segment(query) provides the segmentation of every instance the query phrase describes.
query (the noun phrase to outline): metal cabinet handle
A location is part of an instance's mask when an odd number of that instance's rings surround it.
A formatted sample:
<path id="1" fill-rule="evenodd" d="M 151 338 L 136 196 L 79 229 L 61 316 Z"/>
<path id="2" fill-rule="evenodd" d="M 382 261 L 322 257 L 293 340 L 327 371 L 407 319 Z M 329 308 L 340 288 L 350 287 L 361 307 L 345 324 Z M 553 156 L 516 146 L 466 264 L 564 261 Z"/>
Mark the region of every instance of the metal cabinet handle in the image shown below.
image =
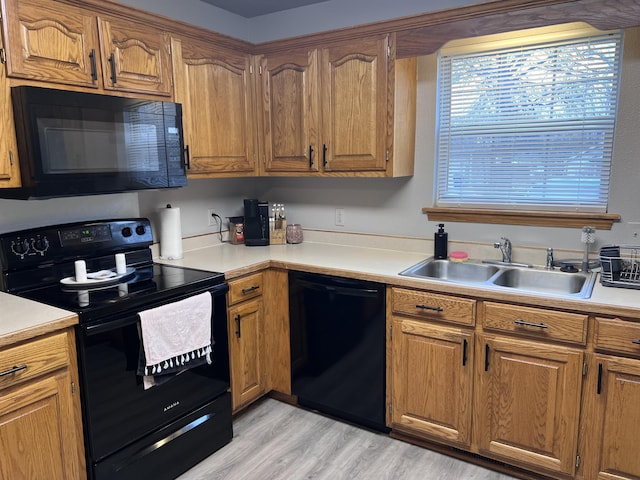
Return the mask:
<path id="1" fill-rule="evenodd" d="M 246 288 L 241 290 L 242 294 L 245 295 L 259 289 L 260 287 L 257 285 L 255 285 L 248 288 Z"/>
<path id="2" fill-rule="evenodd" d="M 524 326 L 534 327 L 544 329 L 548 328 L 548 325 L 547 325 L 543 323 L 538 323 L 523 321 L 525 320 L 516 319 L 515 321 L 514 319 L 514 324 Z"/>
<path id="3" fill-rule="evenodd" d="M 636 345 L 640 345 L 640 339 L 635 339 L 631 341 L 631 343 Z"/>
<path id="4" fill-rule="evenodd" d="M 327 158 L 326 160 L 327 152 L 328 148 L 326 144 L 323 144 L 323 167 L 326 167 L 327 163 Z"/>
<path id="5" fill-rule="evenodd" d="M 23 370 L 27 369 L 29 367 L 25 364 L 23 364 L 18 366 L 14 366 L 6 371 L 0 372 L 0 377 L 6 376 L 20 371 Z"/>
<path id="6" fill-rule="evenodd" d="M 313 166 L 313 154 L 314 150 L 312 145 L 309 145 L 309 168 L 312 168 Z"/>
<path id="7" fill-rule="evenodd" d="M 489 362 L 490 348 L 488 344 L 485 344 L 485 359 L 484 370 L 486 373 L 489 369 L 490 364 Z"/>
<path id="8" fill-rule="evenodd" d="M 237 328 L 235 333 L 237 338 L 241 338 L 241 318 L 240 314 L 237 314 L 235 318 L 236 324 L 237 324 Z"/>
<path id="9" fill-rule="evenodd" d="M 436 307 L 420 304 L 415 306 L 418 309 L 434 311 L 441 312 L 444 310 L 442 307 Z"/>
<path id="10" fill-rule="evenodd" d="M 93 81 L 97 81 L 97 71 L 96 56 L 96 52 L 93 48 L 89 54 L 91 70 L 91 77 Z"/>
<path id="11" fill-rule="evenodd" d="M 462 364 L 462 366 L 466 366 L 467 360 L 467 356 L 468 342 L 465 338 L 463 341 Z"/>
<path id="12" fill-rule="evenodd" d="M 602 392 L 602 384 L 603 368 L 603 364 L 599 362 L 598 366 L 598 370 L 597 387 L 597 393 L 599 396 Z"/>
<path id="13" fill-rule="evenodd" d="M 111 69 L 111 79 L 114 85 L 115 84 L 117 83 L 116 69 L 114 53 L 111 53 L 110 58 L 109 56 L 109 61 Z"/>

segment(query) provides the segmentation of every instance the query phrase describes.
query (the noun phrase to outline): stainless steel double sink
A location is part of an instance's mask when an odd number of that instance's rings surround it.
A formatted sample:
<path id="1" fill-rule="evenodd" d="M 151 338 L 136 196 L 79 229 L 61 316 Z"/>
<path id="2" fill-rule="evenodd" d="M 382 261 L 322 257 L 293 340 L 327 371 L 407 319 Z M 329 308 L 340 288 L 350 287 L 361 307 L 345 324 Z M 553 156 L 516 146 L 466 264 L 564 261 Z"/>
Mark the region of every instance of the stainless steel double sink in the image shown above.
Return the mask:
<path id="1" fill-rule="evenodd" d="M 510 290 L 514 292 L 526 292 L 585 299 L 590 297 L 595 283 L 596 274 L 592 272 L 586 272 L 566 273 L 561 271 L 519 267 L 508 265 L 500 266 L 471 261 L 467 262 L 459 262 L 429 258 L 399 273 L 403 276 L 430 279 L 481 286 L 503 290 Z"/>

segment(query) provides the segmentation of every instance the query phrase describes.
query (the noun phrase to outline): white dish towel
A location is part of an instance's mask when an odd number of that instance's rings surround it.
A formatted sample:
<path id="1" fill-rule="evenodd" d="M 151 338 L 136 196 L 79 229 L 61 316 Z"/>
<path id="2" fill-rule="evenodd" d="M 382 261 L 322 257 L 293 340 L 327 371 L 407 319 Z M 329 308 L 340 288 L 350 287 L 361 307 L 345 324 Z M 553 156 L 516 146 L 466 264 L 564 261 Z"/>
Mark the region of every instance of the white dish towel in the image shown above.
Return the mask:
<path id="1" fill-rule="evenodd" d="M 141 333 L 145 360 L 145 375 L 153 375 L 162 374 L 164 370 L 181 366 L 188 368 L 188 363 L 194 359 L 206 356 L 207 363 L 211 364 L 212 340 L 211 333 L 212 299 L 210 292 L 205 292 L 186 299 L 139 312 Z"/>

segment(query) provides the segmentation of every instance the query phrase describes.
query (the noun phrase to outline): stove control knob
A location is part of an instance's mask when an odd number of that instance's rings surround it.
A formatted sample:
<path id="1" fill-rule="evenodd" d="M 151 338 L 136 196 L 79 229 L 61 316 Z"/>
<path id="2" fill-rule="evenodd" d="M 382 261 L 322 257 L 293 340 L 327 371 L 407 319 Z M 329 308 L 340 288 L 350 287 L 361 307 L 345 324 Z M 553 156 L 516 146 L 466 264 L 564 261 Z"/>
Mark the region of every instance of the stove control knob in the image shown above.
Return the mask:
<path id="1" fill-rule="evenodd" d="M 127 238 L 132 236 L 132 229 L 129 227 L 123 227 L 121 231 L 123 237 Z"/>
<path id="2" fill-rule="evenodd" d="M 136 228 L 136 234 L 140 236 L 144 235 L 146 233 L 146 229 L 144 225 L 138 225 Z"/>
<path id="3" fill-rule="evenodd" d="M 32 244 L 34 249 L 34 250 L 38 252 L 43 256 L 45 251 L 49 248 L 49 242 L 47 238 L 39 235 L 33 240 Z"/>
<path id="4" fill-rule="evenodd" d="M 19 239 L 19 238 L 12 242 L 11 247 L 12 252 L 16 255 L 23 257 L 29 250 L 30 246 L 28 239 Z"/>

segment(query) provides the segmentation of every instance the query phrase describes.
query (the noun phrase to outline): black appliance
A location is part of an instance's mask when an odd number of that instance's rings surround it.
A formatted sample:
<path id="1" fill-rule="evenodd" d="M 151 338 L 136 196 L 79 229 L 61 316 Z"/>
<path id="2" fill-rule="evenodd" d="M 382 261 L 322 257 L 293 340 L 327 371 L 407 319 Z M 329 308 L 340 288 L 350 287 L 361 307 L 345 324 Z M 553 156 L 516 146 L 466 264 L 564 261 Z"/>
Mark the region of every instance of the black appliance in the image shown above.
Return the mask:
<path id="1" fill-rule="evenodd" d="M 232 440 L 232 427 L 225 294 L 229 290 L 223 274 L 153 263 L 151 255 L 152 232 L 148 219 L 126 219 L 106 221 L 86 222 L 39 228 L 0 235 L 1 286 L 4 291 L 78 313 L 79 321 L 76 330 L 81 399 L 88 478 L 99 480 L 117 480 L 147 478 L 171 480 Z M 213 300 L 212 329 L 214 362 L 183 371 L 167 382 L 146 390 L 137 371 L 140 349 L 137 312 L 183 299 L 204 292 L 210 292 Z M 116 253 L 124 253 L 128 269 L 134 269 L 128 277 L 92 288 L 66 286 L 61 280 L 74 275 L 74 260 L 84 259 L 89 272 L 114 268 Z"/>
<path id="2" fill-rule="evenodd" d="M 187 185 L 183 147 L 182 106 L 175 103 L 25 86 L 11 88 L 22 181 L 22 188 L 4 189 L 0 195 L 7 198 L 39 198 L 114 193 L 134 190 L 179 187 Z"/>
<path id="3" fill-rule="evenodd" d="M 268 202 L 260 201 L 256 199 L 244 199 L 244 241 L 246 246 L 264 246 L 269 245 L 269 221 Z"/>
<path id="4" fill-rule="evenodd" d="M 389 431 L 385 424 L 385 364 L 385 286 L 379 283 L 294 271 L 289 273 L 289 295 L 292 393 L 296 396 L 299 404 L 360 425 L 383 432 Z"/>

